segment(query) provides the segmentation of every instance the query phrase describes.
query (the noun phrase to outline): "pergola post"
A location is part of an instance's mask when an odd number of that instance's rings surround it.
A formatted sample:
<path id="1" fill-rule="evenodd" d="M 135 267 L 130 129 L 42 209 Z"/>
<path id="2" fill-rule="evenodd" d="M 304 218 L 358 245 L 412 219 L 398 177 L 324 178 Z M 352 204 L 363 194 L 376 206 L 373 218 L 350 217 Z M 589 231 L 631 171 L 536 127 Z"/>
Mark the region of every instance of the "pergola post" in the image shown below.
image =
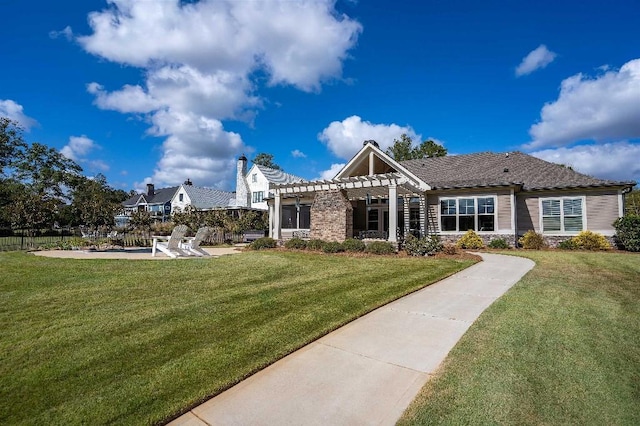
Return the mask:
<path id="1" fill-rule="evenodd" d="M 278 241 L 281 237 L 281 198 L 280 191 L 276 191 L 275 195 L 274 210 L 273 215 L 274 219 L 273 228 L 273 233 L 272 238 Z"/>
<path id="2" fill-rule="evenodd" d="M 397 194 L 397 187 L 395 183 L 389 184 L 388 189 L 389 205 L 388 203 L 389 213 L 389 230 L 388 241 L 393 242 L 397 242 L 398 225 L 397 208 L 398 208 L 397 203 L 398 199 Z"/>
<path id="3" fill-rule="evenodd" d="M 410 232 L 410 203 L 411 197 L 407 195 L 408 196 L 404 196 L 403 201 L 403 205 L 404 227 L 404 233 L 405 239 L 407 236 Z"/>

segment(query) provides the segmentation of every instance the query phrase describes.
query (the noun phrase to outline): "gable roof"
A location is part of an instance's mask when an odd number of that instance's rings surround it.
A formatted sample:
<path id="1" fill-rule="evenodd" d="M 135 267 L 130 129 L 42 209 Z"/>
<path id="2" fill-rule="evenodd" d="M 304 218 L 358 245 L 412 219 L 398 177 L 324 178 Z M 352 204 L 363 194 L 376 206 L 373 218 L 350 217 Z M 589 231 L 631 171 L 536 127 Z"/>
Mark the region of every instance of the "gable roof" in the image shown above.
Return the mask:
<path id="1" fill-rule="evenodd" d="M 137 194 L 133 196 L 127 200 L 123 202 L 123 206 L 135 206 L 141 204 L 163 204 L 169 202 L 173 197 L 175 193 L 179 187 L 175 186 L 175 187 L 162 188 L 155 191 L 151 197 L 147 194 Z"/>
<path id="2" fill-rule="evenodd" d="M 254 164 L 262 173 L 265 177 L 269 183 L 279 184 L 288 183 L 300 182 L 306 179 L 278 170 L 261 165 L 257 164 Z"/>
<path id="3" fill-rule="evenodd" d="M 559 164 L 551 163 L 521 152 L 499 153 L 484 152 L 475 154 L 457 155 L 403 161 L 399 163 L 405 167 L 434 189 L 442 189 L 521 185 L 526 190 L 598 187 L 607 186 L 633 186 L 636 182 L 622 182 L 599 179 L 577 172 Z"/>
<path id="4" fill-rule="evenodd" d="M 227 207 L 233 199 L 235 201 L 235 192 L 231 192 L 214 189 L 203 187 L 199 187 L 191 185 L 183 185 L 184 190 L 191 200 L 191 205 L 197 209 L 206 209 L 222 207 Z"/>

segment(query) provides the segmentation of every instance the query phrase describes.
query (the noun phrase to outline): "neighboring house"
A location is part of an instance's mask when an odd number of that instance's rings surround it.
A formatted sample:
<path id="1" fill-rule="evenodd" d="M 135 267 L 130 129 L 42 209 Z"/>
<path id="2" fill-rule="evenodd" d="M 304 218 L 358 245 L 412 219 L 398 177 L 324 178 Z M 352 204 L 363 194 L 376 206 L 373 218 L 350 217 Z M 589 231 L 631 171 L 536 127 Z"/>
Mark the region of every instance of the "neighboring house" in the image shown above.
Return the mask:
<path id="1" fill-rule="evenodd" d="M 171 200 L 179 187 L 169 187 L 156 190 L 153 184 L 147 184 L 147 193 L 137 194 L 122 203 L 124 208 L 123 213 L 115 217 L 116 225 L 123 226 L 127 224 L 131 215 L 135 212 L 144 211 L 149 212 L 154 219 L 164 222 L 170 219 L 171 211 Z"/>
<path id="2" fill-rule="evenodd" d="M 236 199 L 236 193 L 209 188 L 193 186 L 191 181 L 188 180 L 178 188 L 171 199 L 171 212 L 184 212 L 188 205 L 199 211 L 228 208 L 230 204 Z"/>
<path id="3" fill-rule="evenodd" d="M 269 189 L 271 184 L 285 184 L 304 181 L 302 178 L 275 169 L 260 165 L 254 164 L 248 172 L 247 169 L 247 158 L 243 155 L 238 159 L 236 181 L 236 196 L 235 205 L 238 207 L 246 207 L 251 209 L 268 210 L 267 198 L 269 197 Z"/>
<path id="4" fill-rule="evenodd" d="M 288 239 L 295 235 L 342 242 L 345 238 L 383 238 L 395 243 L 409 232 L 419 235 L 440 235 L 444 241 L 455 241 L 469 229 L 475 230 L 487 243 L 492 239 L 503 238 L 512 245 L 529 229 L 542 233 L 552 246 L 586 229 L 611 237 L 616 233 L 612 223 L 623 214 L 624 196 L 636 182 L 619 182 L 599 179 L 578 173 L 569 168 L 542 160 L 520 152 L 459 155 L 397 162 L 380 150 L 375 141 L 367 141 L 362 148 L 332 180 L 270 184 L 268 203 L 270 218 L 270 236 L 276 239 Z"/>

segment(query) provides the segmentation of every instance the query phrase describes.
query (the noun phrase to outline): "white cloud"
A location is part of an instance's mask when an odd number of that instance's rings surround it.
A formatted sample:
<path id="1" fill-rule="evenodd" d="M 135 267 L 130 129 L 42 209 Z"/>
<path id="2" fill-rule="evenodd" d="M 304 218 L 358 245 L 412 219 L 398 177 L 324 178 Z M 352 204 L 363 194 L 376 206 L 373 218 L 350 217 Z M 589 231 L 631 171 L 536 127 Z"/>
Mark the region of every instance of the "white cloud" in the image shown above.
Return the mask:
<path id="1" fill-rule="evenodd" d="M 592 79 L 579 73 L 562 81 L 559 97 L 556 101 L 545 104 L 541 112 L 541 120 L 530 128 L 529 132 L 533 140 L 525 147 L 531 149 L 567 145 L 577 141 L 588 140 L 603 142 L 625 139 L 640 138 L 640 59 L 635 59 L 623 65 L 619 71 L 611 70 Z"/>
<path id="2" fill-rule="evenodd" d="M 256 110 L 264 104 L 257 94 L 261 81 L 251 79 L 256 75 L 266 75 L 268 85 L 290 85 L 305 91 L 318 91 L 324 81 L 341 78 L 342 65 L 362 29 L 358 22 L 336 12 L 334 0 L 263 1 L 203 0 L 198 2 L 166 1 L 109 0 L 110 8 L 89 14 L 89 23 L 94 33 L 77 39 L 86 51 L 114 62 L 139 67 L 145 70 L 144 84 L 122 86 L 120 90 L 108 91 L 98 83 L 90 83 L 86 89 L 95 96 L 95 104 L 100 108 L 129 113 L 148 114 L 149 121 L 153 123 L 152 134 L 167 136 L 154 178 L 169 178 L 175 171 L 167 159 L 191 154 L 203 177 L 199 184 L 213 185 L 220 178 L 220 172 L 212 169 L 204 171 L 204 159 L 227 165 L 232 157 L 247 149 L 237 134 L 224 131 L 221 121 L 227 119 L 252 120 Z M 178 124 L 186 118 L 188 122 L 198 123 L 195 130 Z"/>
<path id="3" fill-rule="evenodd" d="M 548 149 L 532 152 L 531 155 L 549 161 L 573 167 L 577 171 L 599 178 L 624 181 L 632 180 L 640 182 L 640 143 L 631 143 L 626 141 L 612 143 L 581 145 L 570 147 L 564 147 L 556 149 Z"/>
<path id="4" fill-rule="evenodd" d="M 367 121 L 363 121 L 359 116 L 354 115 L 341 121 L 334 121 L 318 135 L 319 140 L 326 144 L 331 151 L 339 158 L 349 159 L 362 148 L 364 140 L 375 140 L 383 151 L 393 144 L 393 139 L 398 139 L 403 133 L 411 137 L 415 144 L 421 143 L 421 136 L 416 134 L 414 130 L 409 126 L 400 126 L 396 124 L 374 124 Z"/>
<path id="5" fill-rule="evenodd" d="M 28 131 L 32 127 L 38 124 L 36 120 L 32 118 L 25 115 L 23 111 L 23 106 L 9 99 L 5 100 L 0 100 L 0 116 L 5 117 L 9 119 L 18 123 L 24 130 Z"/>
<path id="6" fill-rule="evenodd" d="M 545 68 L 548 65 L 556 58 L 557 54 L 551 51 L 549 51 L 545 45 L 541 45 L 529 53 L 515 69 L 515 73 L 517 77 L 529 74 L 539 69 Z"/>
<path id="7" fill-rule="evenodd" d="M 340 170 L 347 164 L 345 163 L 334 163 L 336 164 L 331 164 L 330 168 L 320 173 L 320 176 L 316 179 L 325 180 L 329 180 L 335 177 Z"/>
<path id="8" fill-rule="evenodd" d="M 73 38 L 73 32 L 71 27 L 70 26 L 66 26 L 63 30 L 57 31 L 50 31 L 49 33 L 49 37 L 53 39 L 56 39 L 60 37 L 64 37 L 66 40 L 71 41 Z"/>
<path id="9" fill-rule="evenodd" d="M 69 143 L 63 147 L 60 151 L 63 155 L 72 160 L 77 161 L 84 159 L 89 152 L 99 146 L 92 140 L 84 135 L 80 136 L 71 136 L 69 139 Z"/>
<path id="10" fill-rule="evenodd" d="M 291 151 L 291 155 L 295 158 L 306 158 L 307 156 L 305 153 L 297 149 Z"/>

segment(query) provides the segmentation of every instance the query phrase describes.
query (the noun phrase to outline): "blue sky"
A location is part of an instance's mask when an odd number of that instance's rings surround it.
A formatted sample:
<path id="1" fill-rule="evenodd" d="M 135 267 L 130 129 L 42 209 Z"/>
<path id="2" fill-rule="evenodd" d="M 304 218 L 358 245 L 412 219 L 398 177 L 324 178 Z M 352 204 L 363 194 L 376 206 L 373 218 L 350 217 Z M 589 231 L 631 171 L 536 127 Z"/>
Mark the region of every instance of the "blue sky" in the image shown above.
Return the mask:
<path id="1" fill-rule="evenodd" d="M 451 154 L 521 150 L 602 178 L 640 181 L 640 4 L 637 0 L 516 2 L 512 1 L 288 1 L 69 0 L 62 2 L 0 0 L 3 65 L 0 69 L 0 114 L 17 120 L 26 128 L 25 139 L 49 144 L 80 163 L 88 176 L 104 173 L 112 187 L 141 190 L 148 181 L 164 187 L 190 179 L 197 185 L 233 190 L 235 162 L 239 154 L 271 153 L 286 171 L 307 178 L 330 177 L 361 147 L 363 139 L 376 139 L 384 149 L 403 132 L 418 142 L 430 137 L 444 144 Z"/>

